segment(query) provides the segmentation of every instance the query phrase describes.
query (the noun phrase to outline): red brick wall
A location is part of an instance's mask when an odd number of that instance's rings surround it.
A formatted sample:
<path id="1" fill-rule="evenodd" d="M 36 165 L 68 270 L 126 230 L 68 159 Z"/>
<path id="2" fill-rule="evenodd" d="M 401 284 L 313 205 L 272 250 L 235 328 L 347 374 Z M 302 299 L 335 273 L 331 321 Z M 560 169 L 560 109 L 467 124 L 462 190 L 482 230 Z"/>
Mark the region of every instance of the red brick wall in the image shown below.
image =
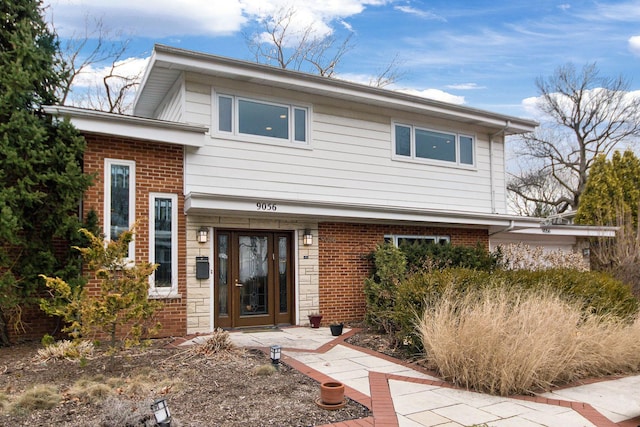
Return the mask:
<path id="1" fill-rule="evenodd" d="M 385 235 L 393 234 L 400 235 L 429 235 L 450 236 L 452 245 L 474 246 L 479 242 L 488 249 L 488 230 L 473 229 L 441 228 L 410 226 L 342 223 L 319 223 L 319 267 L 320 311 L 323 315 L 323 325 L 334 321 L 353 322 L 363 321 L 365 312 L 365 299 L 363 289 L 363 280 L 371 274 L 371 265 L 367 258 L 376 245 L 382 242 Z"/>
<path id="2" fill-rule="evenodd" d="M 135 262 L 149 262 L 149 193 L 156 192 L 178 194 L 178 263 L 178 292 L 182 298 L 163 299 L 164 306 L 157 314 L 157 319 L 162 325 L 159 336 L 181 336 L 186 334 L 186 241 L 186 220 L 184 214 L 183 173 L 183 148 L 174 145 L 96 135 L 85 135 L 87 143 L 84 159 L 85 173 L 95 174 L 94 184 L 86 193 L 83 206 L 84 216 L 91 209 L 95 210 L 99 218 L 99 226 L 103 228 L 104 196 L 104 158 L 135 161 L 135 187 L 136 200 L 135 213 L 138 224 L 135 239 Z M 87 286 L 97 289 L 98 283 L 94 281 Z"/>

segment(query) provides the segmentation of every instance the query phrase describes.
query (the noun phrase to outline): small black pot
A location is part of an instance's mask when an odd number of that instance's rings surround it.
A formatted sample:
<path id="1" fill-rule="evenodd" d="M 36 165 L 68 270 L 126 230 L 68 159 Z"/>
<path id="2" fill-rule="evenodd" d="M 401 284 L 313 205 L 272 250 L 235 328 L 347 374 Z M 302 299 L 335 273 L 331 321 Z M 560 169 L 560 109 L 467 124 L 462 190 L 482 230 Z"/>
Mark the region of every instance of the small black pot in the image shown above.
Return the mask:
<path id="1" fill-rule="evenodd" d="M 339 336 L 342 334 L 343 328 L 343 323 L 339 323 L 341 324 L 334 324 L 330 325 L 330 328 L 332 336 Z"/>

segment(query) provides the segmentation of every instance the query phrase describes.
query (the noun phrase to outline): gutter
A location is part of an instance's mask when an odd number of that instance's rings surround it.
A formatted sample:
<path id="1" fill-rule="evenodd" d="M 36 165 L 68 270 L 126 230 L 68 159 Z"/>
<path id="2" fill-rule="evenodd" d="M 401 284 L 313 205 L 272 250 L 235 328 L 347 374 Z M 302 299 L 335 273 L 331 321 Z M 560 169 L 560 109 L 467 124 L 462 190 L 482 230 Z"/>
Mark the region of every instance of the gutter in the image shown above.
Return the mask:
<path id="1" fill-rule="evenodd" d="M 488 134 L 489 140 L 489 146 L 490 158 L 489 156 L 490 164 L 490 180 L 491 192 L 490 190 L 491 198 L 491 212 L 496 214 L 496 200 L 494 180 L 494 159 L 493 161 L 494 143 L 493 138 L 500 134 L 505 134 L 511 123 L 510 120 L 506 120 L 505 126 L 500 130 L 492 134 Z"/>

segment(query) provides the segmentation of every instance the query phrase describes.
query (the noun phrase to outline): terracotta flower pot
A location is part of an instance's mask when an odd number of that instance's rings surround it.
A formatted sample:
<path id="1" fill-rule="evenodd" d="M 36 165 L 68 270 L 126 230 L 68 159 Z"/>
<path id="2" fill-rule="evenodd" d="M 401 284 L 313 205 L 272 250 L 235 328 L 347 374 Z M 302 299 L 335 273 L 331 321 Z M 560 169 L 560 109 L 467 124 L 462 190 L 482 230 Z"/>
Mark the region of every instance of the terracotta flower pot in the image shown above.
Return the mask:
<path id="1" fill-rule="evenodd" d="M 321 383 L 320 387 L 321 389 L 321 394 L 320 399 L 323 404 L 328 405 L 338 405 L 343 403 L 344 399 L 344 390 L 345 388 L 343 383 L 335 381 L 329 381 L 327 382 Z"/>

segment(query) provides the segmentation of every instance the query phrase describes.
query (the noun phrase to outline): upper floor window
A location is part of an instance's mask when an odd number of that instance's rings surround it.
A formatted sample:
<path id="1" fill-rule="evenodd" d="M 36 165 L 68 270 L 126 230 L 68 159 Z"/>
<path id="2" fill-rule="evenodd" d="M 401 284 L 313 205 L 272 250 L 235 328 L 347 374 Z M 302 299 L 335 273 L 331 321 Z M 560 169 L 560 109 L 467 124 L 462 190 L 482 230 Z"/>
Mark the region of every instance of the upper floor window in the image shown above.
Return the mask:
<path id="1" fill-rule="evenodd" d="M 104 172 L 104 226 L 103 228 L 106 240 L 117 240 L 122 232 L 130 229 L 133 223 L 135 216 L 135 162 L 133 161 L 112 159 L 106 158 Z M 128 257 L 133 259 L 134 249 L 134 242 L 129 243 Z"/>
<path id="2" fill-rule="evenodd" d="M 449 162 L 462 165 L 474 166 L 475 148 L 474 136 L 437 131 L 421 128 L 415 126 L 395 123 L 394 126 L 394 155 L 415 159 L 425 159 Z"/>
<path id="3" fill-rule="evenodd" d="M 227 95 L 219 94 L 217 98 L 218 116 L 218 131 L 243 135 L 251 135 L 304 144 L 308 143 L 308 108 L 292 105 L 267 102 Z"/>

